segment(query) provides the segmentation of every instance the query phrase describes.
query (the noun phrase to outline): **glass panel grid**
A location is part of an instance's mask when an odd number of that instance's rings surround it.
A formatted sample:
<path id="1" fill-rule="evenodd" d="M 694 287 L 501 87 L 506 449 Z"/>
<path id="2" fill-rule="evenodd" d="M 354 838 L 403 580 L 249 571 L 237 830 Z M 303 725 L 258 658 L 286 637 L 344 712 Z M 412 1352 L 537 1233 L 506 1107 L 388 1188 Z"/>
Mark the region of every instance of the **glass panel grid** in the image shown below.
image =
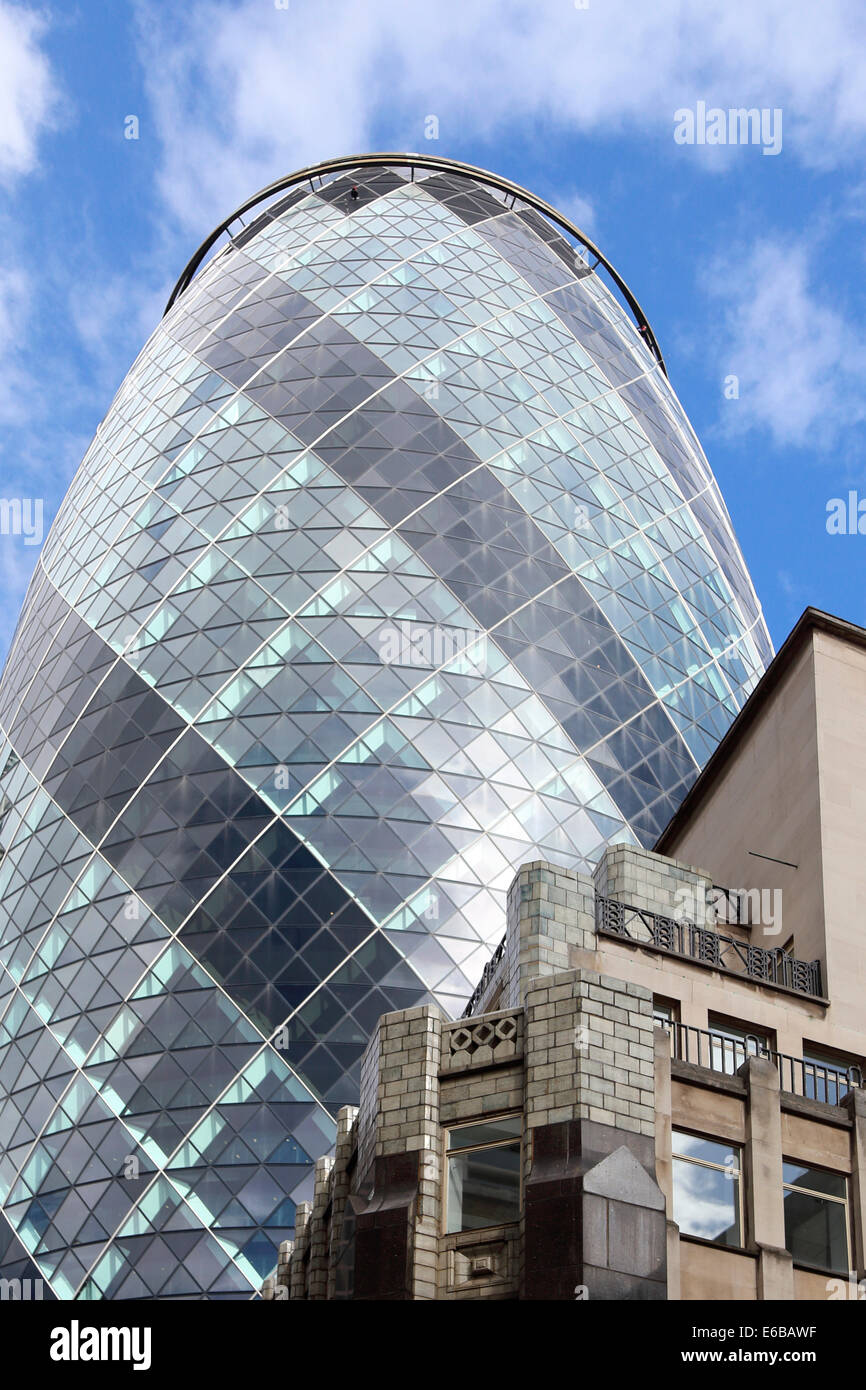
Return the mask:
<path id="1" fill-rule="evenodd" d="M 677 400 L 621 307 L 545 219 L 468 179 L 419 169 L 363 171 L 354 205 L 344 176 L 275 200 L 194 279 L 134 362 L 68 491 L 26 598 L 0 689 L 0 843 L 0 964 L 16 987 L 0 998 L 0 1105 L 12 1106 L 4 1213 L 20 1240 L 64 1297 L 250 1297 L 311 1187 L 311 1160 L 330 1145 L 336 1107 L 357 1100 L 361 1054 L 379 1013 L 432 1000 L 458 1015 L 503 924 L 506 889 L 520 861 L 543 857 L 588 873 L 608 842 L 653 842 L 759 677 L 770 651 L 759 608 L 713 477 Z M 143 1194 L 98 1171 L 102 1124 L 142 1157 Z M 74 1202 L 66 1170 L 88 1173 Z"/>

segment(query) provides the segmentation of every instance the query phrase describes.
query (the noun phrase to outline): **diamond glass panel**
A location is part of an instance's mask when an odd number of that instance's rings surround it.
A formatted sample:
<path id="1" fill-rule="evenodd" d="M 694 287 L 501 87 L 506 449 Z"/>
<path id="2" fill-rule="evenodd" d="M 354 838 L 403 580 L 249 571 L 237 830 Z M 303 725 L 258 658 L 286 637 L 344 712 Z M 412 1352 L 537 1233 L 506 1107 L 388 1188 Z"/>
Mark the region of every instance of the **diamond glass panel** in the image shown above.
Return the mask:
<path id="1" fill-rule="evenodd" d="M 43 1281 L 45 1298 L 252 1298 L 311 1190 L 313 1159 L 332 1143 L 337 1107 L 358 1100 L 362 1052 L 380 1013 L 431 1001 L 458 1015 L 504 926 L 505 891 L 521 861 L 542 857 L 586 872 L 609 842 L 652 843 L 757 682 L 772 652 L 759 606 L 709 465 L 660 365 L 622 305 L 553 221 L 466 171 L 439 172 L 367 166 L 300 185 L 257 212 L 189 283 L 134 362 L 81 464 L 46 543 L 21 613 L 0 688 L 0 1276 Z"/>

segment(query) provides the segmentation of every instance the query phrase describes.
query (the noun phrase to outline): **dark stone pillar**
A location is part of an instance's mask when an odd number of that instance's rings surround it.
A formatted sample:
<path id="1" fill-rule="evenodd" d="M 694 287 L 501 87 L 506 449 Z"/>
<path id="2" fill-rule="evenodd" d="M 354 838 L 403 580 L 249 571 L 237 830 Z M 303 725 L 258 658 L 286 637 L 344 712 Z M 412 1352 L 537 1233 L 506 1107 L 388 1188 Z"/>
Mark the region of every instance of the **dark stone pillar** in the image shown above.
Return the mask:
<path id="1" fill-rule="evenodd" d="M 654 1146 L 651 1138 L 590 1121 L 573 1120 L 537 1127 L 532 1132 L 532 1161 L 525 1194 L 525 1243 L 524 1298 L 531 1300 L 574 1300 L 584 1288 L 589 1299 L 664 1300 L 667 1294 L 665 1202 L 654 1178 Z"/>
<path id="2" fill-rule="evenodd" d="M 354 1244 L 354 1300 L 409 1300 L 413 1298 L 412 1268 L 413 1237 L 419 1180 L 419 1156 L 417 1150 L 411 1152 L 376 1156 L 373 1195 L 365 1202 L 355 1195 L 348 1200 L 356 1210 Z"/>

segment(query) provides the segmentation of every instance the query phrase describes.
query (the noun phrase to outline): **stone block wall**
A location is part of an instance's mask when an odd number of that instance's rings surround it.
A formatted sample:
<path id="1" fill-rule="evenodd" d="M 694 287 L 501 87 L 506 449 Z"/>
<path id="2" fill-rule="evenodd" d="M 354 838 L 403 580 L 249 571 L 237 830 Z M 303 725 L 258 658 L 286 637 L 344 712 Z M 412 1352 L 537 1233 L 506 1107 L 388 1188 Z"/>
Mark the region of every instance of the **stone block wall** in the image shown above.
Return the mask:
<path id="1" fill-rule="evenodd" d="M 589 1119 L 643 1135 L 654 1134 L 654 1103 L 652 994 L 642 987 L 585 970 L 576 970 L 532 980 L 526 990 L 526 1129 L 562 1121 Z"/>
<path id="2" fill-rule="evenodd" d="M 495 1012 L 449 1024 L 433 1006 L 406 1010 L 381 1018 L 362 1062 L 362 1098 L 360 1112 L 340 1111 L 335 1158 L 317 1163 L 314 1201 L 300 1210 L 296 1240 L 265 1289 L 265 1297 L 318 1298 L 390 1299 L 575 1298 L 575 1289 L 586 1284 L 589 1296 L 664 1297 L 664 1201 L 654 1181 L 654 1142 L 652 1000 L 648 990 L 573 964 L 596 948 L 593 880 L 542 864 L 522 868 L 509 899 L 509 928 L 503 965 L 512 1002 Z M 523 1116 L 523 1211 L 520 1220 L 480 1231 L 445 1232 L 446 1134 L 454 1126 L 514 1112 Z"/>
<path id="3" fill-rule="evenodd" d="M 594 878 L 595 891 L 600 895 L 666 916 L 687 918 L 705 924 L 707 903 L 713 886 L 711 874 L 636 846 L 614 845 L 607 848 L 596 867 Z"/>
<path id="4" fill-rule="evenodd" d="M 588 877 L 539 861 L 521 866 L 508 894 L 506 942 L 503 963 L 503 1007 L 521 1007 L 526 987 L 531 980 L 567 971 L 574 963 L 574 950 L 595 950 L 595 913 L 593 880 Z"/>

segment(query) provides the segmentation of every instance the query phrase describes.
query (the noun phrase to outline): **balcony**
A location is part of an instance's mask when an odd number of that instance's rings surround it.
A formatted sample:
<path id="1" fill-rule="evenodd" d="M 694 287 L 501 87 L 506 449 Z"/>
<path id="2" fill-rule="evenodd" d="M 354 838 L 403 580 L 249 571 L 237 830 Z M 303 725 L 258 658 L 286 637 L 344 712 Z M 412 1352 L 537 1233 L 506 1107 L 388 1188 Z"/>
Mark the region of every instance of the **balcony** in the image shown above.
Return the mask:
<path id="1" fill-rule="evenodd" d="M 505 950 L 506 940 L 504 936 L 491 957 L 485 966 L 480 980 L 472 994 L 462 1016 L 464 1019 L 473 1017 L 496 970 L 503 958 Z"/>
<path id="2" fill-rule="evenodd" d="M 758 1056 L 773 1061 L 779 1071 L 781 1090 L 793 1095 L 838 1106 L 849 1092 L 864 1086 L 863 1072 L 860 1066 L 826 1065 L 781 1053 L 769 1048 L 763 1040 L 756 1037 L 748 1037 L 742 1042 L 709 1030 L 676 1022 L 661 1024 L 670 1037 L 672 1059 L 732 1076 L 750 1056 Z"/>
<path id="3" fill-rule="evenodd" d="M 721 933 L 688 921 L 682 921 L 604 897 L 596 896 L 597 929 L 600 935 L 606 935 L 724 972 L 730 975 L 794 992 L 805 996 L 822 999 L 820 960 L 803 961 L 789 955 L 780 948 L 768 949 L 752 945 L 748 940 Z"/>

